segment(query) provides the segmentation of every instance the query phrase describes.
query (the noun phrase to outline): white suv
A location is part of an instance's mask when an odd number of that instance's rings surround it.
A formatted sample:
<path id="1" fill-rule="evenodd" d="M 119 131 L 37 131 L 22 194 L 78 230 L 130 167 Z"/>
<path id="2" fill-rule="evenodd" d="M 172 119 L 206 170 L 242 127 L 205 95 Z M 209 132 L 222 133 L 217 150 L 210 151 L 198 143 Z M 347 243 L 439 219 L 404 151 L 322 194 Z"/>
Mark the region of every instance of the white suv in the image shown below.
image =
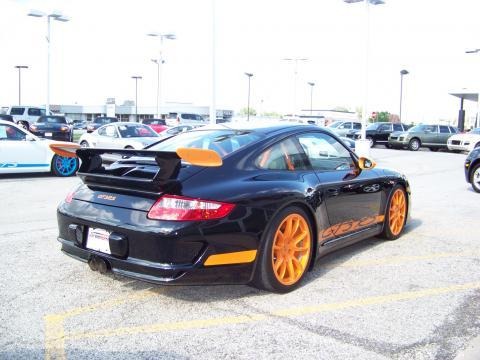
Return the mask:
<path id="1" fill-rule="evenodd" d="M 29 106 L 13 106 L 8 109 L 8 114 L 12 116 L 15 123 L 19 125 L 28 130 L 31 124 L 36 122 L 40 116 L 46 115 L 46 112 L 44 108 Z"/>
<path id="2" fill-rule="evenodd" d="M 199 126 L 208 124 L 203 116 L 198 114 L 190 113 L 179 113 L 173 112 L 169 113 L 166 119 L 166 123 L 168 126 L 189 125 L 195 125 Z"/>

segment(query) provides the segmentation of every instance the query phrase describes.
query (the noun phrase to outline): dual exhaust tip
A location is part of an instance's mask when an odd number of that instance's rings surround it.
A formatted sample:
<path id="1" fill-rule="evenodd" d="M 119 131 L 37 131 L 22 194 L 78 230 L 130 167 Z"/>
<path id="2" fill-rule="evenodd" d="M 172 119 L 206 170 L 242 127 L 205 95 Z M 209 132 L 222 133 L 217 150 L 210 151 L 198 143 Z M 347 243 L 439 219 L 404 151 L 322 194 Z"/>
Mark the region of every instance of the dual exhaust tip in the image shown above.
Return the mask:
<path id="1" fill-rule="evenodd" d="M 98 256 L 91 256 L 89 260 L 88 259 L 88 264 L 91 270 L 95 271 L 99 271 L 101 274 L 105 274 L 110 271 L 111 267 L 108 261 Z"/>

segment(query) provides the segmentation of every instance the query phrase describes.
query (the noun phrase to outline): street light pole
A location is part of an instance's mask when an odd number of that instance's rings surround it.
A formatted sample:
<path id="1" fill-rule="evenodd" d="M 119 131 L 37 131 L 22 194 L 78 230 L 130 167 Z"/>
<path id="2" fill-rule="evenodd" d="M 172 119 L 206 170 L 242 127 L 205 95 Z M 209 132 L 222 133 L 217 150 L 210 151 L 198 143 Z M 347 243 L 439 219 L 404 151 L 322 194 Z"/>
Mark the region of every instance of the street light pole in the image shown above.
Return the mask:
<path id="1" fill-rule="evenodd" d="M 247 109 L 247 122 L 249 121 L 250 109 L 250 92 L 251 86 L 250 84 L 251 78 L 253 75 L 253 73 L 249 73 L 245 72 L 245 74 L 248 78 L 248 92 Z"/>
<path id="2" fill-rule="evenodd" d="M 37 10 L 32 10 L 26 15 L 34 17 L 47 17 L 47 34 L 46 38 L 47 42 L 47 83 L 46 106 L 46 114 L 49 115 L 50 113 L 50 54 L 51 38 L 50 23 L 50 19 L 52 18 L 57 21 L 66 22 L 70 21 L 69 17 L 63 15 L 57 11 L 50 14 L 45 13 Z"/>
<path id="3" fill-rule="evenodd" d="M 311 89 L 310 94 L 310 114 L 312 117 L 313 111 L 313 88 L 315 85 L 315 83 L 313 82 L 309 82 L 306 84 L 310 85 Z"/>
<path id="4" fill-rule="evenodd" d="M 160 38 L 160 44 L 159 59 L 152 59 L 152 63 L 153 62 L 157 64 L 157 101 L 156 114 L 157 118 L 161 117 L 159 108 L 161 103 L 161 86 L 162 66 L 165 62 L 163 58 L 163 39 L 176 40 L 176 35 L 172 33 L 148 33 L 147 36 L 156 37 Z"/>
<path id="5" fill-rule="evenodd" d="M 294 64 L 294 77 L 293 96 L 293 106 L 292 117 L 294 117 L 296 112 L 296 106 L 297 108 L 296 101 L 296 94 L 297 88 L 296 90 L 297 84 L 298 66 L 298 62 L 301 61 L 308 61 L 308 59 L 306 58 L 284 58 L 281 60 L 291 62 L 295 63 Z"/>
<path id="6" fill-rule="evenodd" d="M 382 0 L 343 0 L 344 2 L 349 4 L 361 2 L 365 1 L 365 71 L 365 78 L 364 101 L 362 115 L 362 121 L 361 136 L 360 141 L 356 142 L 356 148 L 357 154 L 367 156 L 369 155 L 370 147 L 370 143 L 366 139 L 366 131 L 368 114 L 369 90 L 368 82 L 369 78 L 369 66 L 370 56 L 369 52 L 370 40 L 370 4 L 374 5 L 378 5 L 386 3 Z"/>
<path id="7" fill-rule="evenodd" d="M 477 113 L 475 121 L 475 127 L 480 126 L 480 89 L 479 87 L 477 94 Z M 478 47 L 477 49 L 469 50 L 465 51 L 465 53 L 470 54 L 475 54 L 480 53 L 480 49 Z M 462 126 L 463 128 L 463 123 Z"/>
<path id="8" fill-rule="evenodd" d="M 18 69 L 18 86 L 19 92 L 18 99 L 19 97 L 18 104 L 21 105 L 21 69 L 28 69 L 28 66 L 22 65 L 18 65 L 14 67 Z"/>
<path id="9" fill-rule="evenodd" d="M 143 78 L 140 76 L 132 76 L 131 78 L 135 80 L 135 122 L 138 122 L 138 80 Z"/>
<path id="10" fill-rule="evenodd" d="M 403 76 L 408 74 L 410 73 L 406 70 L 404 69 L 400 71 L 401 78 L 400 89 L 400 102 L 399 115 L 399 119 L 401 123 L 402 121 L 402 109 L 403 91 Z"/>

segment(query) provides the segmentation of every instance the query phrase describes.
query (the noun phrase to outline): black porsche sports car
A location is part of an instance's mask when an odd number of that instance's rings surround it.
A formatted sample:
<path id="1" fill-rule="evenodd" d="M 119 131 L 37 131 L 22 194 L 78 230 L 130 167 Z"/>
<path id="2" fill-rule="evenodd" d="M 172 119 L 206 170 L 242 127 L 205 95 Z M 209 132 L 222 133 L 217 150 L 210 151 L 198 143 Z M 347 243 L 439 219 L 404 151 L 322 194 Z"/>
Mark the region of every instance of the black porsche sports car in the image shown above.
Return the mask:
<path id="1" fill-rule="evenodd" d="M 360 158 L 334 135 L 318 127 L 309 125 L 242 125 L 233 123 L 208 126 L 177 135 L 140 150 L 78 149 L 75 154 L 82 160 L 78 175 L 84 182 L 58 206 L 59 240 L 65 253 L 89 264 L 93 270 L 108 271 L 149 282 L 167 284 L 251 284 L 271 291 L 286 292 L 297 287 L 316 259 L 332 251 L 361 240 L 378 235 L 388 239 L 396 239 L 401 235 L 408 217 L 410 204 L 410 186 L 405 176 L 389 170 L 373 169 L 376 163 L 366 158 Z M 109 165 L 103 164 L 101 156 L 104 152 L 120 155 L 120 160 Z"/>
<path id="2" fill-rule="evenodd" d="M 35 123 L 31 124 L 29 128 L 29 131 L 38 137 L 51 139 L 53 140 L 66 141 L 73 142 L 73 126 L 69 125 L 65 117 L 56 115 L 46 115 L 44 116 L 40 116 Z"/>

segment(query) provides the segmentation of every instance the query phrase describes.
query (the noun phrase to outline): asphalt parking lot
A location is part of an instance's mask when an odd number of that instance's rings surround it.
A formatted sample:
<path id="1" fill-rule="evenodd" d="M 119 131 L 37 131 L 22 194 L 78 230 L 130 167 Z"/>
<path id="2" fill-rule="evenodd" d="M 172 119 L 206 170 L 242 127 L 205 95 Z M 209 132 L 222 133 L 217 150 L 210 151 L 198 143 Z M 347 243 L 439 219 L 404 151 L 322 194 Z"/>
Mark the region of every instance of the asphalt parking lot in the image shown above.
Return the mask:
<path id="1" fill-rule="evenodd" d="M 0 177 L 0 244 L 2 251 L 0 270 L 0 358 L 105 359 L 139 358 L 186 359 L 238 358 L 373 359 L 454 359 L 480 334 L 480 234 L 477 221 L 480 198 L 464 180 L 463 169 L 465 154 L 423 151 L 415 152 L 379 148 L 372 150 L 372 156 L 381 167 L 390 167 L 404 172 L 411 182 L 413 206 L 411 218 L 404 235 L 398 241 L 386 242 L 374 238 L 322 258 L 308 275 L 304 286 L 290 294 L 277 295 L 242 286 L 163 287 L 90 271 L 88 266 L 62 254 L 57 239 L 55 206 L 80 179 L 30 175 Z"/>

